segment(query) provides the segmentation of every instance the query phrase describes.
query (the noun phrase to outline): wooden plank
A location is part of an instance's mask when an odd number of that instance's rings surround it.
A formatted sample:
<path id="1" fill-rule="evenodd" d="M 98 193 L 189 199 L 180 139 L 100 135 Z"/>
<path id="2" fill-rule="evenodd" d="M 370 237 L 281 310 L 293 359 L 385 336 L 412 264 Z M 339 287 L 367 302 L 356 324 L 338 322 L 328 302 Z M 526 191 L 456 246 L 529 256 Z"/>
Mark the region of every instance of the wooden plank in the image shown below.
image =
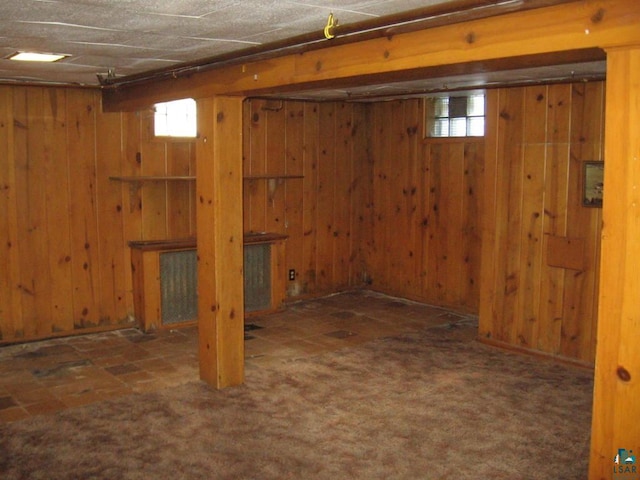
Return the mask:
<path id="1" fill-rule="evenodd" d="M 285 129 L 286 119 L 286 112 L 282 103 L 278 103 L 274 108 L 268 100 L 263 106 L 263 113 L 266 118 L 266 174 L 279 174 L 286 171 L 286 133 Z M 265 230 L 269 232 L 285 233 L 285 202 L 286 198 L 284 181 L 280 179 L 270 179 L 265 181 L 267 188 L 267 201 L 265 211 L 266 222 Z"/>
<path id="2" fill-rule="evenodd" d="M 17 162 L 17 186 L 21 198 L 18 198 L 21 252 L 20 263 L 22 300 L 25 337 L 37 337 L 51 332 L 51 308 L 50 275 L 48 259 L 47 224 L 47 201 L 46 197 L 47 173 L 51 161 L 45 139 L 48 135 L 46 129 L 48 125 L 43 114 L 44 106 L 44 88 L 22 90 L 20 109 L 16 108 L 16 119 L 19 125 L 25 126 L 16 132 L 16 139 L 20 142 L 16 147 Z"/>
<path id="3" fill-rule="evenodd" d="M 637 347 L 635 332 L 640 328 L 640 274 L 640 185 L 640 139 L 636 128 L 640 121 L 640 92 L 637 87 L 640 82 L 640 47 L 607 51 L 606 117 L 605 122 L 605 159 L 603 219 L 598 322 L 593 414 L 589 478 L 594 480 L 611 476 L 612 460 L 620 447 L 640 452 L 640 424 L 629 419 L 640 418 L 640 351 Z"/>
<path id="4" fill-rule="evenodd" d="M 27 133 L 29 128 L 28 101 L 28 88 L 19 87 L 14 90 L 13 101 L 13 114 L 14 118 L 13 143 L 16 211 L 16 228 L 17 246 L 19 250 L 16 284 L 20 297 L 19 301 L 21 314 L 19 326 L 16 326 L 15 337 L 20 338 L 32 336 L 32 328 L 27 331 L 27 324 L 34 321 L 32 296 L 33 292 L 32 280 L 25 280 L 34 276 L 28 265 L 24 265 L 23 257 L 28 256 L 31 248 L 28 241 L 29 237 L 27 233 L 30 228 L 28 224 L 25 209 L 29 202 L 29 192 L 27 171 L 28 167 L 28 137 Z"/>
<path id="5" fill-rule="evenodd" d="M 464 269 L 464 229 L 463 216 L 464 182 L 465 142 L 455 142 L 448 145 L 448 157 L 443 169 L 442 192 L 446 192 L 440 203 L 443 209 L 441 218 L 446 220 L 447 225 L 442 227 L 448 230 L 449 241 L 441 250 L 443 254 L 441 259 L 445 276 L 440 280 L 445 287 L 444 292 L 446 305 L 456 305 L 460 304 L 464 289 L 464 279 L 463 275 Z"/>
<path id="6" fill-rule="evenodd" d="M 406 109 L 407 102 L 402 101 L 388 102 L 387 119 L 391 127 L 387 133 L 388 137 L 383 154 L 388 173 L 387 178 L 389 190 L 389 203 L 385 222 L 382 226 L 385 232 L 384 239 L 384 249 L 387 262 L 385 275 L 391 292 L 398 294 L 402 292 L 411 293 L 413 281 L 413 255 L 414 243 L 412 235 L 412 222 L 415 218 L 411 206 L 411 197 L 410 176 L 413 170 L 409 150 L 411 123 L 416 121 L 416 117 L 410 118 Z"/>
<path id="7" fill-rule="evenodd" d="M 352 227 L 351 223 L 352 209 L 351 184 L 353 176 L 354 121 L 352 104 L 341 102 L 336 104 L 335 111 L 335 132 L 334 137 L 335 145 L 334 182 L 333 215 L 333 255 L 332 260 L 333 266 L 332 287 L 335 291 L 347 288 L 351 283 L 351 253 L 352 249 L 351 238 Z"/>
<path id="8" fill-rule="evenodd" d="M 16 162 L 14 142 L 15 134 L 15 128 L 21 128 L 14 121 L 14 88 L 0 86 L 0 211 L 7 213 L 0 216 L 0 230 L 2 237 L 2 248 L 5 253 L 5 267 L 0 272 L 0 338 L 5 341 L 23 337 L 21 293 L 19 289 L 20 279 L 20 244 L 18 240 L 18 195 L 16 179 Z"/>
<path id="9" fill-rule="evenodd" d="M 448 231 L 442 218 L 441 203 L 444 195 L 442 191 L 442 165 L 446 160 L 446 144 L 434 144 L 430 144 L 429 206 L 429 223 L 428 227 L 429 249 L 427 254 L 426 283 L 426 290 L 435 303 L 444 303 L 444 286 L 440 280 L 443 274 L 442 270 L 444 266 L 441 260 L 443 254 L 441 250 L 445 244 Z"/>
<path id="10" fill-rule="evenodd" d="M 143 239 L 169 239 L 168 226 L 167 184 L 163 182 L 152 182 L 141 185 L 142 221 Z M 153 114 L 149 111 L 144 111 L 140 116 L 141 126 L 139 144 L 139 148 L 141 167 L 141 174 L 145 176 L 167 176 L 167 142 L 154 138 L 153 125 Z"/>
<path id="11" fill-rule="evenodd" d="M 281 308 L 286 296 L 286 291 L 287 277 L 285 269 L 285 254 L 286 240 L 280 240 L 272 243 L 271 246 L 271 273 L 272 277 L 271 300 L 271 307 L 273 310 L 277 310 Z"/>
<path id="12" fill-rule="evenodd" d="M 284 286 L 289 296 L 294 297 L 300 294 L 302 290 L 301 282 L 304 278 L 303 269 L 304 262 L 303 258 L 304 228 L 303 214 L 304 208 L 303 195 L 303 178 L 293 178 L 285 181 L 285 231 L 289 236 L 284 247 L 285 258 L 281 267 L 283 272 L 288 272 L 291 268 L 297 273 L 294 281 L 286 280 Z M 304 135 L 305 129 L 305 104 L 301 102 L 286 102 L 285 106 L 286 116 L 286 147 L 285 151 L 286 159 L 286 171 L 288 175 L 298 175 L 302 177 L 304 169 L 305 151 Z"/>
<path id="13" fill-rule="evenodd" d="M 423 112 L 422 108 L 423 102 L 418 98 L 405 102 L 404 125 L 406 130 L 402 133 L 406 139 L 406 149 L 404 153 L 406 160 L 406 167 L 402 168 L 403 174 L 403 186 L 404 206 L 406 213 L 404 220 L 406 224 L 406 232 L 410 247 L 406 253 L 407 265 L 406 291 L 414 298 L 422 296 L 420 275 L 422 259 L 421 240 L 422 203 L 419 197 L 423 191 L 420 181 L 420 162 L 419 155 L 421 151 L 422 135 L 422 118 Z"/>
<path id="14" fill-rule="evenodd" d="M 134 296 L 134 306 L 135 318 L 140 328 L 144 331 L 150 331 L 155 330 L 161 327 L 161 301 L 159 249 L 148 250 L 141 248 L 131 248 L 131 267 L 133 276 Z"/>
<path id="15" fill-rule="evenodd" d="M 369 144 L 370 140 L 369 129 L 370 123 L 369 106 L 361 105 L 354 105 L 355 125 L 355 133 L 354 164 L 353 168 L 354 174 L 351 194 L 353 201 L 352 240 L 353 250 L 352 255 L 353 281 L 355 285 L 361 285 L 366 282 L 368 250 L 370 246 L 372 232 L 371 219 L 371 205 L 373 197 L 373 172 L 369 155 Z"/>
<path id="16" fill-rule="evenodd" d="M 481 262 L 481 229 L 480 220 L 483 214 L 482 197 L 483 199 L 482 174 L 484 167 L 484 142 L 467 142 L 464 149 L 464 172 L 462 189 L 463 193 L 462 203 L 463 225 L 463 244 L 462 259 L 463 263 L 460 281 L 461 295 L 461 305 L 477 313 L 479 306 L 480 268 Z"/>
<path id="17" fill-rule="evenodd" d="M 96 114 L 96 191 L 100 272 L 100 283 L 99 304 L 101 325 L 115 325 L 125 323 L 131 311 L 131 303 L 127 304 L 126 277 L 130 276 L 130 262 L 126 261 L 123 251 L 126 239 L 124 229 L 122 191 L 109 177 L 114 165 L 121 165 L 124 160 L 124 151 L 122 147 L 122 114 Z"/>
<path id="18" fill-rule="evenodd" d="M 252 154 L 251 147 L 251 127 L 252 123 L 251 116 L 251 100 L 246 100 L 243 105 L 243 114 L 244 120 L 242 133 L 244 157 L 243 162 L 243 179 L 246 179 L 251 172 Z M 247 232 L 251 231 L 251 192 L 250 188 L 257 182 L 251 182 L 245 181 L 243 185 L 243 231 Z"/>
<path id="19" fill-rule="evenodd" d="M 420 199 L 421 203 L 420 208 L 421 213 L 420 230 L 420 287 L 423 294 L 428 300 L 429 283 L 431 270 L 429 262 L 431 257 L 433 235 L 431 231 L 431 224 L 433 220 L 433 215 L 431 207 L 432 197 L 431 193 L 432 171 L 431 144 L 423 142 L 420 151 L 420 178 L 421 192 Z"/>
<path id="20" fill-rule="evenodd" d="M 69 300 L 73 288 L 72 267 L 72 248 L 70 234 L 70 221 L 68 213 L 70 208 L 70 175 L 73 170 L 70 166 L 66 139 L 67 123 L 67 96 L 76 94 L 74 90 L 56 89 L 47 89 L 45 93 L 43 111 L 49 125 L 41 134 L 49 152 L 50 160 L 47 170 L 46 196 L 47 208 L 47 229 L 49 256 L 50 283 L 48 287 L 51 292 L 51 333 L 72 331 L 74 327 L 73 304 Z"/>
<path id="21" fill-rule="evenodd" d="M 250 118 L 246 123 L 249 142 L 248 143 L 249 150 L 244 152 L 248 160 L 248 171 L 245 166 L 244 174 L 249 175 L 262 175 L 267 173 L 267 153 L 266 149 L 267 121 L 267 115 L 263 108 L 265 100 L 248 100 Z M 259 232 L 267 230 L 267 208 L 268 204 L 267 191 L 267 182 L 260 180 L 248 181 L 244 183 L 245 191 L 249 192 L 248 202 L 245 207 L 248 211 L 244 227 L 246 232 L 253 231 Z"/>
<path id="22" fill-rule="evenodd" d="M 96 161 L 95 152 L 97 100 L 93 92 L 78 90 L 75 94 L 67 97 L 67 122 L 75 127 L 67 129 L 67 144 L 73 189 L 70 189 L 70 207 L 69 211 L 72 246 L 72 258 L 74 323 L 76 329 L 97 327 L 100 320 L 99 298 L 100 284 L 100 269 L 98 251 L 99 246 L 96 189 Z"/>
<path id="23" fill-rule="evenodd" d="M 401 220 L 402 187 L 400 183 L 400 174 L 401 170 L 398 165 L 402 160 L 402 131 L 404 119 L 404 104 L 401 100 L 384 103 L 381 121 L 386 122 L 381 126 L 383 133 L 380 143 L 380 163 L 381 167 L 380 182 L 380 189 L 376 191 L 377 200 L 376 204 L 378 212 L 382 215 L 376 219 L 379 223 L 377 235 L 379 242 L 377 253 L 381 256 L 381 265 L 382 269 L 378 275 L 378 285 L 384 286 L 384 290 L 397 294 L 396 280 L 403 288 L 405 283 L 406 270 L 400 266 L 404 264 L 404 252 L 408 250 L 402 230 L 405 224 Z"/>
<path id="24" fill-rule="evenodd" d="M 318 204 L 317 200 L 318 192 L 319 132 L 319 105 L 315 103 L 304 103 L 304 124 L 303 141 L 304 146 L 303 169 L 303 195 L 302 199 L 303 209 L 303 236 L 302 279 L 301 283 L 302 293 L 315 292 L 317 283 L 317 243 L 318 221 Z"/>
<path id="25" fill-rule="evenodd" d="M 200 378 L 218 388 L 241 384 L 244 380 L 244 317 L 243 284 L 242 166 L 242 139 L 237 133 L 241 131 L 243 118 L 242 98 L 220 98 L 198 99 L 198 123 L 199 137 L 196 144 L 198 182 L 197 180 L 198 311 Z"/>
<path id="26" fill-rule="evenodd" d="M 502 201 L 507 202 L 503 217 L 499 221 L 506 225 L 505 234 L 501 239 L 502 243 L 498 248 L 499 255 L 504 258 L 502 267 L 499 271 L 502 277 L 498 294 L 503 296 L 499 313 L 503 317 L 496 320 L 500 323 L 501 335 L 496 339 L 518 344 L 518 340 L 515 326 L 520 310 L 520 287 L 521 277 L 520 266 L 521 244 L 519 240 L 522 227 L 523 152 L 524 118 L 524 95 L 522 91 L 515 90 L 505 93 L 505 103 L 501 108 L 499 113 L 501 121 L 499 128 L 505 129 L 504 136 L 500 138 L 501 157 L 500 161 L 504 162 L 505 173 L 504 182 L 498 187 L 506 190 Z"/>
<path id="27" fill-rule="evenodd" d="M 544 143 L 527 143 L 523 149 L 522 203 L 521 207 L 522 223 L 518 237 L 512 240 L 521 244 L 519 264 L 520 286 L 518 291 L 520 311 L 516 313 L 514 325 L 516 332 L 515 338 L 518 345 L 527 348 L 535 348 L 538 336 L 542 267 L 543 223 L 544 207 L 545 151 Z M 531 113 L 526 109 L 526 116 L 530 117 Z"/>
<path id="28" fill-rule="evenodd" d="M 334 223 L 335 157 L 335 105 L 322 102 L 319 106 L 319 154 L 318 161 L 317 206 L 316 282 L 317 292 L 327 292 L 331 290 L 333 278 L 333 255 L 334 245 L 333 236 L 335 229 Z"/>
<path id="29" fill-rule="evenodd" d="M 120 182 L 121 203 L 123 210 L 122 220 L 123 224 L 123 241 L 122 246 L 123 262 L 126 267 L 132 264 L 131 251 L 126 242 L 133 240 L 142 240 L 142 201 L 140 188 L 132 188 L 124 183 Z M 113 165 L 110 172 L 124 176 L 137 176 L 141 174 L 141 157 L 139 153 L 140 131 L 140 115 L 136 112 L 131 113 L 122 113 L 122 121 L 121 132 L 123 155 L 122 160 L 119 165 Z M 126 273 L 124 278 L 122 287 L 125 292 L 125 303 L 128 308 L 128 313 L 133 313 L 134 297 L 133 277 L 132 273 Z"/>
<path id="30" fill-rule="evenodd" d="M 140 327 L 144 328 L 144 319 L 146 318 L 145 309 L 145 282 L 143 258 L 143 249 L 131 249 L 131 264 L 130 262 L 131 267 L 133 290 L 133 302 L 134 316 Z"/>
<path id="31" fill-rule="evenodd" d="M 485 135 L 485 149 L 484 168 L 482 178 L 483 191 L 482 202 L 483 214 L 481 218 L 481 255 L 479 303 L 478 338 L 486 340 L 497 337 L 497 332 L 501 330 L 498 326 L 498 299 L 501 298 L 498 288 L 499 273 L 502 266 L 499 262 L 502 257 L 498 250 L 499 243 L 504 236 L 502 219 L 505 206 L 504 189 L 499 187 L 503 184 L 503 170 L 499 155 L 499 120 L 501 97 L 501 90 L 488 90 L 486 94 Z M 505 134 L 500 129 L 500 135 Z"/>
<path id="32" fill-rule="evenodd" d="M 388 193 L 384 190 L 386 182 L 387 169 L 383 152 L 386 151 L 384 147 L 385 132 L 389 125 L 385 123 L 384 116 L 387 107 L 383 104 L 373 104 L 372 109 L 371 142 L 370 153 L 372 160 L 372 195 L 370 203 L 370 210 L 371 232 L 368 263 L 369 270 L 367 281 L 376 289 L 386 287 L 387 276 L 385 268 L 387 260 L 383 254 L 385 242 L 384 243 L 385 234 L 384 223 L 387 217 L 384 207 L 388 198 Z"/>
<path id="33" fill-rule="evenodd" d="M 167 234 L 168 238 L 180 238 L 195 235 L 195 226 L 192 222 L 191 213 L 192 204 L 195 193 L 192 189 L 192 185 L 181 182 L 168 182 L 166 186 L 167 198 Z M 179 141 L 177 142 L 167 142 L 167 172 L 169 175 L 187 177 L 193 173 L 191 163 L 192 152 L 195 152 L 195 146 L 193 141 Z"/>

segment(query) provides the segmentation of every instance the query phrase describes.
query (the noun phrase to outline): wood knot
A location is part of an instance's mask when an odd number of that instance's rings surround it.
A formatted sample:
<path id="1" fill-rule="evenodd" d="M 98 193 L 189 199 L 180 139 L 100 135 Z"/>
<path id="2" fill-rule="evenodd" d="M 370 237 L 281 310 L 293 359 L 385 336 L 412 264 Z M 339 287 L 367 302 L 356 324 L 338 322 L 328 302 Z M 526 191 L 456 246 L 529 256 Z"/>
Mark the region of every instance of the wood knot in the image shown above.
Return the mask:
<path id="1" fill-rule="evenodd" d="M 217 116 L 216 117 L 217 122 L 220 123 L 224 120 L 224 112 L 218 112 Z"/>
<path id="2" fill-rule="evenodd" d="M 466 35 L 465 39 L 468 44 L 472 44 L 476 42 L 476 35 L 474 32 L 470 32 Z"/>
<path id="3" fill-rule="evenodd" d="M 390 55 L 390 52 L 387 50 L 385 50 L 383 56 L 386 59 L 388 59 Z"/>
<path id="4" fill-rule="evenodd" d="M 617 375 L 619 379 L 625 382 L 629 382 L 631 379 L 631 375 L 629 371 L 625 368 L 621 366 L 619 366 L 616 371 Z"/>
<path id="5" fill-rule="evenodd" d="M 316 71 L 320 71 L 322 68 L 322 63 L 321 61 L 317 61 L 315 67 Z"/>
<path id="6" fill-rule="evenodd" d="M 591 22 L 595 24 L 599 23 L 604 19 L 605 11 L 603 8 L 599 8 L 591 17 Z"/>

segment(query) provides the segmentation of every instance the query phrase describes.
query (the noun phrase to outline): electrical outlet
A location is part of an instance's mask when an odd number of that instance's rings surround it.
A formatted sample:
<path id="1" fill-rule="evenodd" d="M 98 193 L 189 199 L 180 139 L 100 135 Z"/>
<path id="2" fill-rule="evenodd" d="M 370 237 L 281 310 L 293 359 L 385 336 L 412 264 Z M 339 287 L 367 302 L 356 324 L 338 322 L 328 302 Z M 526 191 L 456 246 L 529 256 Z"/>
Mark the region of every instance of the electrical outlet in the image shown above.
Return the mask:
<path id="1" fill-rule="evenodd" d="M 296 274 L 295 269 L 290 269 L 289 272 L 289 279 L 290 281 L 294 281 L 296 277 Z"/>

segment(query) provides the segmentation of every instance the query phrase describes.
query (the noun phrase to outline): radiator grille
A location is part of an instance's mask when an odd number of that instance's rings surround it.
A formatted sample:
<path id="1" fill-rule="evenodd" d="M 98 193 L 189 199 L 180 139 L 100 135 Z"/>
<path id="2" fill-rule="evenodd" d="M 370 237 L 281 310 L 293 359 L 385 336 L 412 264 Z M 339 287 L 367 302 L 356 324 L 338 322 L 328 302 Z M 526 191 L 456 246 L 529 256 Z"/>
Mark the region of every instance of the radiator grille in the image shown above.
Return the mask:
<path id="1" fill-rule="evenodd" d="M 271 306 L 271 244 L 257 244 L 255 245 L 246 245 L 244 249 L 244 295 L 245 299 L 244 306 L 247 312 L 269 309 Z"/>
<path id="2" fill-rule="evenodd" d="M 167 325 L 189 321 L 197 320 L 197 257 L 195 249 L 186 251 L 160 253 L 160 277 L 161 299 L 161 320 L 163 325 Z"/>

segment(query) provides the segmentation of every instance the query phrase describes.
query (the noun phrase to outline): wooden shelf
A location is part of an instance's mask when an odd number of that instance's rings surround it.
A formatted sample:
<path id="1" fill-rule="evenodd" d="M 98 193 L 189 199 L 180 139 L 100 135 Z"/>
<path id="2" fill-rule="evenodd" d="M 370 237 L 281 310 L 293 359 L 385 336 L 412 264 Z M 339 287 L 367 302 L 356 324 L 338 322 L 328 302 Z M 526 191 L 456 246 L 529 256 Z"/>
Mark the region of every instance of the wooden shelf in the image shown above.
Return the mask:
<path id="1" fill-rule="evenodd" d="M 109 179 L 112 180 L 126 182 L 145 182 L 168 181 L 193 181 L 197 178 L 194 176 L 110 176 Z"/>

